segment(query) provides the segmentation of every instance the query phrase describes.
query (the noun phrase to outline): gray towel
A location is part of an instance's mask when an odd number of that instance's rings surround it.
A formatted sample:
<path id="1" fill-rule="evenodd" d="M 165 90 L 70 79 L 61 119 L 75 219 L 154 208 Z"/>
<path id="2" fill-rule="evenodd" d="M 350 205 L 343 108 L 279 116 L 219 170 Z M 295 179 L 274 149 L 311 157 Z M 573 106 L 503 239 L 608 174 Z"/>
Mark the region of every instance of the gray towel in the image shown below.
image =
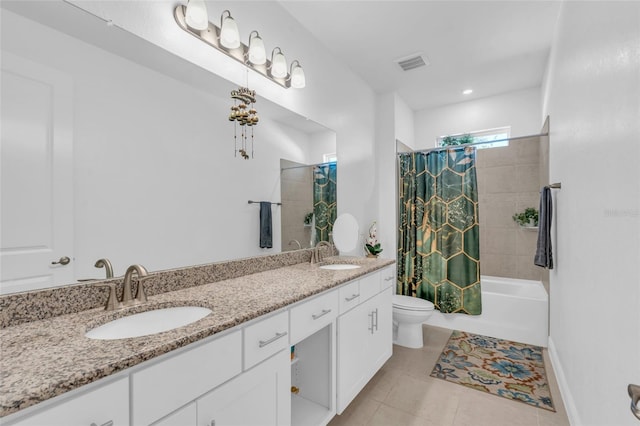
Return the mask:
<path id="1" fill-rule="evenodd" d="M 539 224 L 536 251 L 534 261 L 535 265 L 550 269 L 553 269 L 553 261 L 551 235 L 552 211 L 553 211 L 551 191 L 549 187 L 543 187 L 540 193 L 539 218 Z"/>
<path id="2" fill-rule="evenodd" d="M 272 248 L 272 220 L 271 203 L 262 201 L 260 204 L 260 248 Z"/>

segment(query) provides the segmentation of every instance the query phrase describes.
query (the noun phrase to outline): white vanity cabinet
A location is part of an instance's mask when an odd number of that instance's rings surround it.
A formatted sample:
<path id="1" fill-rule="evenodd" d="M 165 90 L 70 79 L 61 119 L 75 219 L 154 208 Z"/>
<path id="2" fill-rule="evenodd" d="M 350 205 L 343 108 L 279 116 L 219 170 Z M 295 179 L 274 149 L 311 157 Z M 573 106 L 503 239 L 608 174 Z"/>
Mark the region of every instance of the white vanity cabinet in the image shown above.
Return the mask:
<path id="1" fill-rule="evenodd" d="M 392 289 L 388 277 L 393 275 L 393 268 L 387 268 L 382 271 L 367 276 L 360 280 L 359 296 L 362 303 L 338 317 L 337 356 L 337 413 L 341 414 L 349 404 L 392 354 Z"/>
<path id="2" fill-rule="evenodd" d="M 90 389 L 68 397 L 59 402 L 52 403 L 50 407 L 37 411 L 25 418 L 16 422 L 5 423 L 0 420 L 1 424 L 16 426 L 89 426 L 94 424 L 100 426 L 107 424 L 114 426 L 129 426 L 129 381 L 127 376 L 103 385 L 97 386 L 89 385 Z"/>
<path id="3" fill-rule="evenodd" d="M 232 333 L 183 350 L 175 354 L 171 354 L 147 367 L 134 371 L 131 375 L 131 417 L 133 425 L 149 425 L 192 401 L 242 372 L 242 331 L 236 331 Z"/>
<path id="4" fill-rule="evenodd" d="M 202 426 L 243 425 L 278 426 L 323 426 L 344 409 L 391 355 L 392 341 L 392 316 L 391 288 L 395 275 L 393 267 L 357 279 L 260 318 L 145 362 L 115 376 L 75 390 L 57 398 L 2 419 L 2 424 L 17 426 L 40 426 L 44 425 L 85 426 Z"/>
<path id="5" fill-rule="evenodd" d="M 290 373 L 290 363 L 289 350 L 283 350 L 246 372 L 210 392 L 197 400 L 197 426 L 251 425 L 272 426 L 287 426 L 291 424 Z"/>

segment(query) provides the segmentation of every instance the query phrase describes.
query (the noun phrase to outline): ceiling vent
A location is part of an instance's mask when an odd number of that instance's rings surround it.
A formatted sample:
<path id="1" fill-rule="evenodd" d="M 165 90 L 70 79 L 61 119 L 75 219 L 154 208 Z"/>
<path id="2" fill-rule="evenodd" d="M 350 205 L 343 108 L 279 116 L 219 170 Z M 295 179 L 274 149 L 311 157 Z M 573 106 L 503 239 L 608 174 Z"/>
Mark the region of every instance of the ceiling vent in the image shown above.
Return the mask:
<path id="1" fill-rule="evenodd" d="M 412 55 L 395 60 L 396 63 L 405 71 L 407 71 L 428 65 L 428 60 L 425 60 L 421 53 L 417 53 Z"/>

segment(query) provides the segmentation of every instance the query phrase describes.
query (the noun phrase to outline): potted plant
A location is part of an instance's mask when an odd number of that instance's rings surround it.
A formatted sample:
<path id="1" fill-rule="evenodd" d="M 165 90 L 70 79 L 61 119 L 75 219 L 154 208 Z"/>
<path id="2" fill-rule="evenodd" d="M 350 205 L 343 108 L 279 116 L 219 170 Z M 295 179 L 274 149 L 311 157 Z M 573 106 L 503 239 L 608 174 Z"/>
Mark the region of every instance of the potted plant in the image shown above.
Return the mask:
<path id="1" fill-rule="evenodd" d="M 376 258 L 383 251 L 381 245 L 377 239 L 377 231 L 376 222 L 374 221 L 369 229 L 369 234 L 366 240 L 365 245 L 365 250 L 367 257 Z"/>
<path id="2" fill-rule="evenodd" d="M 310 212 L 306 214 L 304 218 L 304 225 L 310 226 L 312 224 L 314 212 Z"/>
<path id="3" fill-rule="evenodd" d="M 538 210 L 534 208 L 530 207 L 531 208 L 526 208 L 523 212 L 514 214 L 512 218 L 519 225 L 523 227 L 534 227 L 538 226 L 539 214 Z"/>

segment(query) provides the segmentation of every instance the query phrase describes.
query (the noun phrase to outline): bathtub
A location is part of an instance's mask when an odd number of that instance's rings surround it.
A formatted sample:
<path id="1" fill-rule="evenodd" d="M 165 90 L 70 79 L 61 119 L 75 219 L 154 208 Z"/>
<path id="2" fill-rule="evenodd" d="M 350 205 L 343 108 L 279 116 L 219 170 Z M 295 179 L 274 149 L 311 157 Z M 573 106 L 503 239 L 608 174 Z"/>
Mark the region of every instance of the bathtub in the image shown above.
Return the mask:
<path id="1" fill-rule="evenodd" d="M 486 276 L 481 276 L 482 300 L 482 314 L 474 316 L 463 314 L 444 314 L 438 311 L 434 312 L 425 324 L 457 330 L 546 347 L 548 343 L 548 294 L 540 281 L 527 280 Z"/>

